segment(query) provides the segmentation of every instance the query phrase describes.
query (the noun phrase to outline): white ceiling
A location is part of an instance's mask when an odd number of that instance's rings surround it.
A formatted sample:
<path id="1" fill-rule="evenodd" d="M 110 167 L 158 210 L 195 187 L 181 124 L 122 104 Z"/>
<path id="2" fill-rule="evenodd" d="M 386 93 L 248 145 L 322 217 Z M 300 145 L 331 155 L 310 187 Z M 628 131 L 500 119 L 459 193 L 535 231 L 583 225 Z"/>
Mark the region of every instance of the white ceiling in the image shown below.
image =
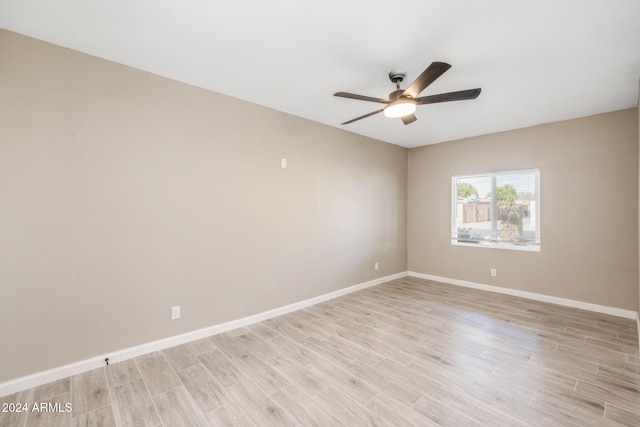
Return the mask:
<path id="1" fill-rule="evenodd" d="M 371 0 L 238 0 L 234 1 L 206 0 L 0 0 L 0 28 L 6 29 L 333 126 L 406 147 L 413 147 L 637 106 L 640 71 L 640 1 L 636 0 L 457 0 L 406 0 L 399 2 Z M 394 89 L 387 76 L 390 69 L 401 68 L 408 72 L 404 88 L 433 61 L 449 62 L 453 67 L 421 94 L 425 95 L 481 87 L 483 92 L 477 100 L 418 106 L 417 121 L 405 127 L 399 119 L 387 119 L 381 114 L 344 126 L 342 122 L 379 109 L 380 104 L 333 97 L 334 92 L 343 91 L 384 98 Z"/>

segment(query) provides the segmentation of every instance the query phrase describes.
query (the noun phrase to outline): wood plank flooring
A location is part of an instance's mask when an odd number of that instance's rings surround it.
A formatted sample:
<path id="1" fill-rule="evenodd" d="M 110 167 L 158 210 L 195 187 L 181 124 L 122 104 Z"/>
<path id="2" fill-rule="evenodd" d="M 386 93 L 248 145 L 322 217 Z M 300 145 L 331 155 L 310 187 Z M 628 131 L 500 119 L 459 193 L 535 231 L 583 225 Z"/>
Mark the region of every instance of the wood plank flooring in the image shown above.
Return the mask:
<path id="1" fill-rule="evenodd" d="M 640 360 L 636 322 L 627 319 L 412 278 L 402 278 L 250 326 L 105 367 L 1 398 L 0 403 L 71 403 L 73 411 L 0 413 L 0 426 L 314 426 L 640 426 Z"/>

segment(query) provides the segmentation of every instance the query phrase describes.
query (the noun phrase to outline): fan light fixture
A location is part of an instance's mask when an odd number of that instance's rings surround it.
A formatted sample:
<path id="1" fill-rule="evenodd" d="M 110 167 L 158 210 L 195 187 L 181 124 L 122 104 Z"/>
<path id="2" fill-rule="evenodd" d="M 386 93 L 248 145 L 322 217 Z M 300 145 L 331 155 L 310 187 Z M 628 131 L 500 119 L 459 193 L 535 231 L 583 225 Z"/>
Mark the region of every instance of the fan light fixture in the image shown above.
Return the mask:
<path id="1" fill-rule="evenodd" d="M 400 98 L 388 104 L 384 109 L 384 115 L 389 118 L 398 118 L 406 116 L 412 114 L 416 111 L 416 102 L 412 99 L 404 98 Z"/>
<path id="2" fill-rule="evenodd" d="M 372 116 L 384 111 L 385 116 L 391 118 L 400 118 L 405 126 L 418 120 L 414 113 L 418 105 L 474 99 L 478 97 L 481 92 L 480 88 L 457 91 L 426 96 L 418 95 L 452 66 L 443 62 L 433 62 L 404 90 L 399 86 L 406 76 L 406 72 L 398 69 L 389 72 L 389 78 L 397 89 L 389 94 L 388 99 L 355 94 L 346 92 L 336 92 L 334 96 L 384 104 L 385 107 L 342 123 L 343 126 Z"/>

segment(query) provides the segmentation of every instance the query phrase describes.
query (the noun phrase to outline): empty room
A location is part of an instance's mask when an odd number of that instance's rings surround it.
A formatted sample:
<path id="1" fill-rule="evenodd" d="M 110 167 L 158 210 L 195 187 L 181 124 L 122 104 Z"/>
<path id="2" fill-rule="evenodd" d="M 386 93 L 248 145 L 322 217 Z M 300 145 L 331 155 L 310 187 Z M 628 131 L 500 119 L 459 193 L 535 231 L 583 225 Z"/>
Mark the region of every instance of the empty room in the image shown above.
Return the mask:
<path id="1" fill-rule="evenodd" d="M 0 426 L 640 426 L 640 288 L 639 187 L 640 3 L 634 0 L 498 1 L 270 1 L 152 1 L 0 0 Z"/>

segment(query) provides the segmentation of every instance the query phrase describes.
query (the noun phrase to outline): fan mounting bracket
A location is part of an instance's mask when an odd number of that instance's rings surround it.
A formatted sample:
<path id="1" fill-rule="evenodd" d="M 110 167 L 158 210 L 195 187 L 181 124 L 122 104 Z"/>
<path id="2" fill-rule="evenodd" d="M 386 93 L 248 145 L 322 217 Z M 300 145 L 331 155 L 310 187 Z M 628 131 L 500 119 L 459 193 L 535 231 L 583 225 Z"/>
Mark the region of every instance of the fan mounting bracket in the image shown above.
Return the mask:
<path id="1" fill-rule="evenodd" d="M 391 82 L 397 85 L 403 81 L 406 76 L 406 71 L 399 69 L 394 69 L 396 70 L 391 70 L 388 75 Z"/>

